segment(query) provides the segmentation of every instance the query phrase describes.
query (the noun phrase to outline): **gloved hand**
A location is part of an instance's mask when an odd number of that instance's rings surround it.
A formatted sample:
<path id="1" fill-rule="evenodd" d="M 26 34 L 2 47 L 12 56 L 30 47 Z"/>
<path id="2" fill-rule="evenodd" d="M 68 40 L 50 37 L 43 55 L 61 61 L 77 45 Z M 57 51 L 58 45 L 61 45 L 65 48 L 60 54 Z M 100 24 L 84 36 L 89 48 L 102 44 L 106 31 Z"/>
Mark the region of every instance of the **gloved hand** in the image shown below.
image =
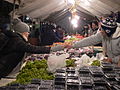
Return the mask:
<path id="1" fill-rule="evenodd" d="M 51 52 L 54 52 L 62 50 L 65 48 L 63 45 L 56 45 L 58 46 L 51 47 Z"/>

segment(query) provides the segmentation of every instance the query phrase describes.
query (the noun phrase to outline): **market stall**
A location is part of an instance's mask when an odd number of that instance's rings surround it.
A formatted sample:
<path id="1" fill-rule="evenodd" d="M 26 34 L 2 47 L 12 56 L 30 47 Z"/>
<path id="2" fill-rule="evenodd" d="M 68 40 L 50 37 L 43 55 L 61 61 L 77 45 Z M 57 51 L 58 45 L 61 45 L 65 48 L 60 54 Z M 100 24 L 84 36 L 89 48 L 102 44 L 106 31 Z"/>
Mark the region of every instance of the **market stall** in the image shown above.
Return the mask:
<path id="1" fill-rule="evenodd" d="M 93 46 L 81 48 L 76 49 L 74 48 L 68 49 L 66 49 L 48 54 L 33 54 L 27 57 L 26 60 L 27 63 L 26 64 L 19 73 L 12 83 L 9 78 L 8 76 L 9 82 L 10 83 L 6 86 L 0 87 L 0 89 L 8 89 L 19 90 L 23 89 L 38 90 L 59 90 L 57 89 L 64 90 L 87 90 L 85 89 L 94 90 L 114 90 L 112 89 L 119 90 L 120 88 L 120 67 L 118 67 L 112 64 L 107 62 L 103 62 L 104 56 L 102 53 L 102 47 Z M 49 46 L 49 47 L 53 47 L 59 45 L 72 44 L 81 40 L 86 37 L 83 37 L 79 35 L 71 35 L 73 36 L 68 36 L 64 38 L 66 39 L 64 43 L 54 43 L 54 44 Z"/>
<path id="2" fill-rule="evenodd" d="M 7 7 L 7 6 L 2 8 L 0 12 L 2 11 L 2 14 L 0 14 L 0 20 L 2 21 L 6 20 L 1 18 L 7 15 L 3 11 L 5 10 L 11 15 L 6 17 L 10 19 L 0 23 L 0 35 L 1 33 L 0 39 L 3 42 L 0 42 L 2 49 L 0 47 L 0 59 L 2 59 L 0 63 L 0 80 L 0 90 L 120 90 L 120 68 L 119 64 L 120 64 L 119 58 L 120 53 L 119 46 L 120 46 L 119 42 L 120 32 L 119 33 L 120 25 L 119 26 L 120 12 L 117 11 L 120 9 L 119 4 L 120 6 L 119 0 L 115 0 L 115 3 L 111 0 L 96 0 L 98 1 L 92 0 L 61 0 L 61 2 L 58 0 L 12 0 L 0 0 L 2 6 L 7 5 L 11 5 L 9 9 L 3 9 Z M 83 40 L 88 39 L 87 41 L 83 41 L 82 43 L 90 42 L 90 44 L 86 44 L 82 46 L 74 47 L 74 44 Z M 15 60 L 10 60 L 6 59 L 7 54 L 9 57 L 11 53 L 15 54 Z M 11 41 L 5 43 L 9 49 L 2 45 L 5 40 L 16 40 L 16 42 L 11 43 Z M 1 36 L 13 36 L 4 40 Z M 16 44 L 16 43 L 19 40 L 25 39 L 22 44 L 20 42 Z M 90 34 L 92 30 L 94 31 L 95 29 L 99 31 L 98 32 Z M 103 43 L 103 48 L 101 45 L 99 46 L 97 42 Z M 4 71 L 2 66 L 4 66 L 6 73 L 2 74 Z M 98 23 L 95 27 L 94 19 Z M 24 58 L 25 56 L 25 60 L 19 60 L 19 58 Z M 89 26 L 86 28 L 82 29 L 83 26 Z M 58 46 L 62 48 L 60 51 L 57 47 Z M 14 70 L 20 70 L 18 73 Z M 19 65 L 19 69 L 15 68 Z M 15 48 L 20 45 L 20 48 Z M 12 68 L 11 69 L 12 63 L 14 63 Z M 106 16 L 110 18 L 105 19 Z M 13 50 L 10 50 L 12 46 Z M 54 52 L 53 48 L 56 49 Z M 9 72 L 13 71 L 12 74 Z M 23 25 L 21 29 L 21 24 Z M 6 34 L 7 30 L 9 32 Z M 104 39 L 104 34 L 106 36 Z M 22 37 L 22 39 L 20 38 L 17 37 Z M 91 39 L 88 37 L 92 37 Z M 19 55 L 22 54 L 22 56 Z"/>

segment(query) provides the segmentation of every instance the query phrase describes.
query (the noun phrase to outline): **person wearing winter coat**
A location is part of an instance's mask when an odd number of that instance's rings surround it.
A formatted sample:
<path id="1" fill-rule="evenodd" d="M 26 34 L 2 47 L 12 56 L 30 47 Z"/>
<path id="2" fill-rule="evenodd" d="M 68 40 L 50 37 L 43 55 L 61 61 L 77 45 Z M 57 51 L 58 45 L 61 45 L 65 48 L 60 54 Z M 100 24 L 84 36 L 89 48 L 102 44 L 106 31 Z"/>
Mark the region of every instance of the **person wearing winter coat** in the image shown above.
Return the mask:
<path id="1" fill-rule="evenodd" d="M 96 34 L 98 30 L 98 28 L 99 26 L 97 21 L 93 21 L 91 25 L 92 29 L 92 35 Z"/>
<path id="2" fill-rule="evenodd" d="M 66 46 L 68 47 L 79 48 L 88 46 L 92 46 L 98 44 L 98 43 L 102 43 L 103 50 L 105 55 L 106 56 L 108 57 L 108 61 L 112 63 L 120 66 L 120 29 L 119 25 L 117 28 L 117 24 L 114 20 L 110 18 L 105 18 L 107 19 L 104 19 L 101 23 L 100 31 L 94 35 L 93 35 L 82 40 L 77 42 L 71 46 Z"/>
<path id="3" fill-rule="evenodd" d="M 21 68 L 21 64 L 22 64 L 24 59 L 26 55 L 26 53 L 33 53 L 38 54 L 51 53 L 49 52 L 59 50 L 55 48 L 57 47 L 51 47 L 53 48 L 42 46 L 35 46 L 28 43 L 29 27 L 26 23 L 21 22 L 19 19 L 15 19 L 13 23 L 13 28 L 15 32 L 9 31 L 7 32 L 9 33 L 5 33 L 8 38 L 9 36 L 9 39 L 6 45 L 0 49 L 0 78 L 4 77 L 8 75 L 13 75 L 19 72 L 20 68 Z M 1 36 L 3 36 L 2 34 Z"/>
<path id="4" fill-rule="evenodd" d="M 89 27 L 87 24 L 83 26 L 83 33 L 84 37 L 88 37 L 88 33 Z"/>

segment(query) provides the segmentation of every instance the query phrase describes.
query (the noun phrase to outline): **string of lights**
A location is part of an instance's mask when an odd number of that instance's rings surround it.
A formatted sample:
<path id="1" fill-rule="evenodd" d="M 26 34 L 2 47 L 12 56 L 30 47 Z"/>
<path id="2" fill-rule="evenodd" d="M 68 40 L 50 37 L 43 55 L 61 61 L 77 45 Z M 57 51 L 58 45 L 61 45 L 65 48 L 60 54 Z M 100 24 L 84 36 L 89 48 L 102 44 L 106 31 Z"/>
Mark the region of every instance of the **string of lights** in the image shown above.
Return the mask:
<path id="1" fill-rule="evenodd" d="M 77 15 L 77 8 L 76 10 L 77 4 L 77 0 L 67 0 L 66 2 L 69 7 L 69 11 L 71 12 L 71 17 L 69 17 L 69 19 L 74 28 L 77 28 L 78 26 L 78 21 L 80 17 L 80 16 Z"/>
<path id="2" fill-rule="evenodd" d="M 79 6 L 81 4 L 85 6 L 90 6 L 90 2 L 93 2 L 95 0 L 65 0 L 65 2 L 69 8 L 70 14 L 71 12 L 71 17 L 69 17 L 69 20 L 75 29 L 76 28 L 78 27 L 78 22 L 80 18 L 80 17 L 77 13 L 77 6 Z"/>

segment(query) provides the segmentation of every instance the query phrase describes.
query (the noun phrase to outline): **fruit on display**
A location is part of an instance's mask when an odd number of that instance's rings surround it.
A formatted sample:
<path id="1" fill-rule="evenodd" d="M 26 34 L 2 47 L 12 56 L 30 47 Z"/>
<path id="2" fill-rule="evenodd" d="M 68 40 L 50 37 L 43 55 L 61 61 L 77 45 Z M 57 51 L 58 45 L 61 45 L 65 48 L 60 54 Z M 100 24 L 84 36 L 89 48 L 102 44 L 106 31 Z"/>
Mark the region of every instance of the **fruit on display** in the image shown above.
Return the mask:
<path id="1" fill-rule="evenodd" d="M 71 37 L 67 38 L 66 39 L 64 42 L 64 43 L 59 42 L 55 43 L 52 45 L 49 46 L 52 47 L 53 47 L 57 45 L 73 45 L 71 44 L 82 39 L 84 37 L 80 37 L 80 35 L 78 39 L 76 36 L 69 36 Z"/>
<path id="2" fill-rule="evenodd" d="M 66 40 L 65 39 L 65 43 L 71 43 L 75 41 L 79 41 L 81 39 L 74 37 L 72 37 L 70 38 Z"/>
<path id="3" fill-rule="evenodd" d="M 84 37 L 78 34 L 78 35 L 75 36 L 76 38 L 83 39 Z"/>

